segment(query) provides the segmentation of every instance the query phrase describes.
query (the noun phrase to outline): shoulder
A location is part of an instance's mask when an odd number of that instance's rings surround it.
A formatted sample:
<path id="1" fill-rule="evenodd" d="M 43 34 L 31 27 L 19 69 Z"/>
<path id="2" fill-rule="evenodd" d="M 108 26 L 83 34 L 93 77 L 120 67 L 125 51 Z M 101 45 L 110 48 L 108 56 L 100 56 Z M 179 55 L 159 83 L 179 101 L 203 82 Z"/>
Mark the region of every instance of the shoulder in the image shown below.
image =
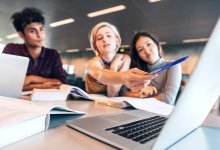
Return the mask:
<path id="1" fill-rule="evenodd" d="M 123 59 L 126 61 L 130 61 L 131 59 L 129 55 L 125 54 L 123 54 Z"/>
<path id="2" fill-rule="evenodd" d="M 100 58 L 99 56 L 96 56 L 92 58 L 87 61 L 86 66 L 89 67 L 96 66 L 100 66 L 101 65 Z"/>
<path id="3" fill-rule="evenodd" d="M 14 48 L 18 49 L 24 46 L 22 45 L 24 44 L 18 44 L 10 43 L 6 45 L 4 49 L 4 50 L 8 49 L 6 50 L 16 49 Z"/>
<path id="4" fill-rule="evenodd" d="M 90 62 L 100 62 L 100 57 L 98 56 L 96 56 L 94 57 L 87 61 Z"/>
<path id="5" fill-rule="evenodd" d="M 24 48 L 24 45 L 22 44 L 18 44 L 11 43 L 7 44 L 4 48 L 2 53 L 15 54 L 20 54 L 21 50 L 22 52 Z"/>
<path id="6" fill-rule="evenodd" d="M 55 58 L 59 58 L 60 56 L 60 55 L 57 50 L 48 48 L 44 48 L 44 52 L 46 56 L 49 56 Z"/>
<path id="7" fill-rule="evenodd" d="M 181 64 L 179 64 L 181 63 L 177 64 L 173 66 L 168 69 L 167 68 L 168 74 L 182 75 L 181 74 Z M 168 64 L 174 61 L 169 60 L 166 60 L 166 64 Z"/>
<path id="8" fill-rule="evenodd" d="M 130 61 L 131 59 L 129 55 L 125 54 L 116 54 L 116 57 L 121 58 L 122 61 Z"/>

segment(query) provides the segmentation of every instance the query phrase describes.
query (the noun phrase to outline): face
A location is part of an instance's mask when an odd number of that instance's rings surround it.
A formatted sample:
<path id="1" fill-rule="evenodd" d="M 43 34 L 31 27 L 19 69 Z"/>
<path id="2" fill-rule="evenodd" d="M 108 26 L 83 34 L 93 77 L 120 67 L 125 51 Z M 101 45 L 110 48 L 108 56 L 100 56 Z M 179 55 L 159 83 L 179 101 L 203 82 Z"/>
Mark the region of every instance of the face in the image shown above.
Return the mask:
<path id="1" fill-rule="evenodd" d="M 153 64 L 157 62 L 160 59 L 158 47 L 157 46 L 151 38 L 144 36 L 140 36 L 135 45 L 136 49 L 138 54 L 141 59 L 149 64 Z"/>
<path id="2" fill-rule="evenodd" d="M 99 54 L 104 55 L 110 53 L 116 53 L 117 43 L 118 45 L 119 41 L 118 39 L 112 30 L 108 27 L 104 26 L 105 27 L 102 27 L 97 31 L 96 36 L 96 41 L 95 41 L 97 48 L 99 52 Z"/>
<path id="3" fill-rule="evenodd" d="M 24 29 L 24 33 L 19 32 L 20 37 L 23 38 L 26 44 L 31 47 L 42 47 L 44 44 L 45 34 L 44 27 L 41 23 L 33 22 L 35 23 L 27 24 Z"/>

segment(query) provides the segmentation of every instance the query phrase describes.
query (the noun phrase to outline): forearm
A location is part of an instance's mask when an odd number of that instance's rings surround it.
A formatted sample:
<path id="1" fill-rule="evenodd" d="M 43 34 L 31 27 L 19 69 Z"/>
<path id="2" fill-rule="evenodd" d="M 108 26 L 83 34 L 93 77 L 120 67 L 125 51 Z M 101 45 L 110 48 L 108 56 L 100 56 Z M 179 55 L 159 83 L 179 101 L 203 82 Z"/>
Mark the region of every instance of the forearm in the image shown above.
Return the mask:
<path id="1" fill-rule="evenodd" d="M 23 91 L 27 91 L 32 90 L 35 88 L 40 89 L 42 88 L 42 83 L 38 83 L 36 84 L 32 84 L 24 85 L 23 87 Z"/>
<path id="2" fill-rule="evenodd" d="M 40 83 L 39 84 L 41 83 L 48 82 L 60 82 L 60 80 L 52 78 L 46 78 L 38 76 L 32 75 L 28 75 L 30 76 L 26 76 L 27 84 L 26 82 L 27 86 L 29 84 L 35 83 L 36 84 Z"/>
<path id="3" fill-rule="evenodd" d="M 123 84 L 123 82 L 122 77 L 126 74 L 123 72 L 114 72 L 104 69 L 101 70 L 96 73 L 98 74 L 91 75 L 97 80 L 101 83 L 107 85 Z"/>
<path id="4" fill-rule="evenodd" d="M 124 92 L 124 96 L 131 97 L 141 98 L 140 97 L 139 91 L 128 91 L 128 90 Z"/>
<path id="5" fill-rule="evenodd" d="M 107 88 L 107 94 L 109 97 L 113 97 L 118 96 L 118 94 L 122 86 L 123 85 L 108 85 Z"/>

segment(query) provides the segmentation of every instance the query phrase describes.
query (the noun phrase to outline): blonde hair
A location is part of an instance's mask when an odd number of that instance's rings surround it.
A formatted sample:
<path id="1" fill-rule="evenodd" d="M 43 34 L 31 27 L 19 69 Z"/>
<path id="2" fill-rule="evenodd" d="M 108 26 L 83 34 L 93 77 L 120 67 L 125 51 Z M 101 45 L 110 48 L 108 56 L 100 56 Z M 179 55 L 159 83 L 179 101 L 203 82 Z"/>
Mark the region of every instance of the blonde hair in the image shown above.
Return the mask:
<path id="1" fill-rule="evenodd" d="M 118 50 L 121 44 L 121 38 L 119 32 L 115 26 L 114 25 L 107 22 L 101 22 L 99 23 L 93 27 L 91 31 L 89 36 L 91 48 L 92 48 L 96 55 L 98 55 L 98 49 L 96 45 L 96 35 L 99 29 L 103 27 L 107 27 L 111 29 L 118 39 L 119 42 L 116 47 L 116 51 Z"/>

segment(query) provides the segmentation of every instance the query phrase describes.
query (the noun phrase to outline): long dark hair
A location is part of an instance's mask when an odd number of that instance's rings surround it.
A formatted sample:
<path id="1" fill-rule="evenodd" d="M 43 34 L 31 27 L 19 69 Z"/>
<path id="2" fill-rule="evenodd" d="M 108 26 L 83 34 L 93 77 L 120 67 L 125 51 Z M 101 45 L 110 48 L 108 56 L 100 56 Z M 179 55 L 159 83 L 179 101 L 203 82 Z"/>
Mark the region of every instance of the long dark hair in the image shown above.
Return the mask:
<path id="1" fill-rule="evenodd" d="M 156 37 L 155 38 L 152 34 L 145 32 L 137 32 L 133 38 L 133 39 L 131 43 L 130 48 L 131 64 L 131 68 L 138 68 L 145 71 L 149 71 L 147 65 L 147 63 L 140 58 L 137 51 L 136 47 L 136 43 L 139 39 L 141 37 L 147 37 L 151 38 L 156 45 L 157 45 L 159 53 L 159 56 L 162 57 L 163 53 L 160 45 L 159 42 Z"/>

